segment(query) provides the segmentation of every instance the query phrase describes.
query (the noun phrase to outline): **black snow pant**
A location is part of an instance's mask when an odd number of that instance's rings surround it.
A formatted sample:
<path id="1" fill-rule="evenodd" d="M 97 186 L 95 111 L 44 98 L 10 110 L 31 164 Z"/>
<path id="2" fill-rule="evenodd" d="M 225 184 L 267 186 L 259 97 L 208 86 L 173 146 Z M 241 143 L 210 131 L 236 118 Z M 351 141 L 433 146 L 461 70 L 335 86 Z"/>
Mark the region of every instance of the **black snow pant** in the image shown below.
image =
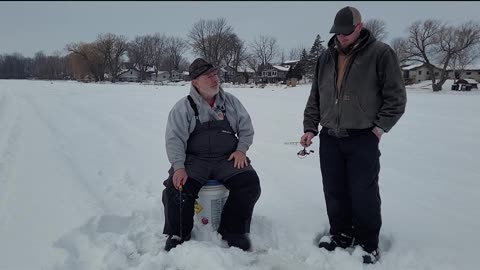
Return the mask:
<path id="1" fill-rule="evenodd" d="M 229 190 L 229 196 L 224 206 L 219 227 L 218 232 L 222 234 L 244 234 L 250 232 L 250 225 L 253 212 L 254 206 L 260 196 L 261 190 L 258 176 L 254 170 L 250 170 L 236 175 L 223 182 L 224 186 Z M 190 234 L 193 228 L 194 222 L 194 203 L 203 184 L 196 180 L 189 178 L 183 187 L 182 194 L 183 198 L 181 215 L 182 226 L 180 226 L 180 191 L 173 186 L 171 175 L 164 183 L 165 187 L 162 199 L 164 206 L 165 220 L 165 224 L 163 233 L 169 235 L 175 235 L 184 237 Z M 182 231 L 180 235 L 180 227 L 182 227 Z"/>
<path id="2" fill-rule="evenodd" d="M 344 130 L 341 134 L 335 133 L 332 129 L 322 128 L 320 135 L 320 163 L 322 174 L 324 192 L 330 226 L 330 235 L 344 234 L 355 237 L 355 242 L 359 244 L 366 250 L 370 252 L 378 247 L 380 229 L 382 224 L 381 215 L 381 201 L 378 182 L 380 167 L 380 161 L 379 140 L 371 129 L 357 130 Z"/>

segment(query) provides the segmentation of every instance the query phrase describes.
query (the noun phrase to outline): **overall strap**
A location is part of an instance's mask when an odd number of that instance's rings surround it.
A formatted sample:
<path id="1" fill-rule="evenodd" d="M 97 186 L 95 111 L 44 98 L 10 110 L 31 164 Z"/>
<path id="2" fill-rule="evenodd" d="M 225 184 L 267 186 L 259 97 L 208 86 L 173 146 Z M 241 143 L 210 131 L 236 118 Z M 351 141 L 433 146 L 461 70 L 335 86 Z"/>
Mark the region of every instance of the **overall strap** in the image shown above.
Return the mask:
<path id="1" fill-rule="evenodd" d="M 193 100 L 193 98 L 189 95 L 188 94 L 187 98 L 191 106 L 194 111 L 195 115 L 195 117 L 198 121 L 199 118 L 199 115 L 197 106 Z"/>

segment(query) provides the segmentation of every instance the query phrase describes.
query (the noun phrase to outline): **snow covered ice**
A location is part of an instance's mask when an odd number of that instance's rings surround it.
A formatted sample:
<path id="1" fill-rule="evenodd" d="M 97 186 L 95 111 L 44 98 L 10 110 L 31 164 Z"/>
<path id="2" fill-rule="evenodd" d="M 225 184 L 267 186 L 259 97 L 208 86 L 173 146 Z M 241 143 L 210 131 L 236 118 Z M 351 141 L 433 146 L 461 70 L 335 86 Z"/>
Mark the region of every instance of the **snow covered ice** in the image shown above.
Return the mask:
<path id="1" fill-rule="evenodd" d="M 407 86 L 408 103 L 405 114 L 395 127 L 382 138 L 380 184 L 382 199 L 383 226 L 380 237 L 381 260 L 375 265 L 363 266 L 358 250 L 326 252 L 315 247 L 315 242 L 328 227 L 318 159 L 318 137 L 311 148 L 316 152 L 301 160 L 295 155 L 302 147 L 287 142 L 298 141 L 302 133 L 303 111 L 311 85 L 289 88 L 270 86 L 263 88 L 225 88 L 240 99 L 250 113 L 256 132 L 253 144 L 248 154 L 261 179 L 262 194 L 255 208 L 250 237 L 256 251 L 250 253 L 234 248 L 226 248 L 218 235 L 212 232 L 206 241 L 189 241 L 168 253 L 164 251 L 162 190 L 169 166 L 165 151 L 164 133 L 168 112 L 175 102 L 188 93 L 189 85 L 162 86 L 133 84 L 90 84 L 54 81 L 0 80 L 0 270 L 41 269 L 69 270 L 116 269 L 156 270 L 161 269 L 346 269 L 436 269 L 479 269 L 478 249 L 480 222 L 480 157 L 480 91 L 458 92 L 449 91 L 451 82 L 447 82 L 442 92 L 434 93 L 425 85 Z"/>

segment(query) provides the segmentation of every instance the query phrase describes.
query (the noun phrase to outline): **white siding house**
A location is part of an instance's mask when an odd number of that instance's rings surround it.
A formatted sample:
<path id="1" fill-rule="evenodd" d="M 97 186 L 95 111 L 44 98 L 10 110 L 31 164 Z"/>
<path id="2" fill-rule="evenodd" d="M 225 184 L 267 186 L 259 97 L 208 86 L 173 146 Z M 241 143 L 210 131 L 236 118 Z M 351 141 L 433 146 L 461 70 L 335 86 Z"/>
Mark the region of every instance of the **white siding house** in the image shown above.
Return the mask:
<path id="1" fill-rule="evenodd" d="M 430 70 L 422 63 L 419 64 L 416 64 L 402 67 L 405 83 L 408 84 L 416 83 L 427 80 L 431 80 Z M 451 68 L 447 69 L 447 78 L 450 79 L 460 78 L 465 79 L 473 79 L 480 82 L 480 66 L 471 65 L 466 67 L 462 70 L 454 69 Z M 436 67 L 434 71 L 436 79 L 440 77 L 441 69 Z M 457 75 L 455 78 L 455 73 Z"/>
<path id="2" fill-rule="evenodd" d="M 183 73 L 181 72 L 179 72 L 175 70 L 173 70 L 171 75 L 171 81 L 175 82 L 182 81 L 183 79 Z"/>
<path id="3" fill-rule="evenodd" d="M 158 74 L 152 73 L 151 76 L 151 80 L 154 81 L 161 82 L 165 81 L 170 80 L 170 74 L 166 71 L 158 71 Z"/>
<path id="4" fill-rule="evenodd" d="M 141 79 L 140 71 L 132 68 L 131 69 L 123 70 L 118 77 L 119 81 L 123 81 L 136 82 L 140 81 Z"/>
<path id="5" fill-rule="evenodd" d="M 459 73 L 460 76 L 459 77 L 463 79 L 472 79 L 476 81 L 480 81 L 480 65 L 468 65 L 462 70 L 458 70 L 455 72 Z"/>

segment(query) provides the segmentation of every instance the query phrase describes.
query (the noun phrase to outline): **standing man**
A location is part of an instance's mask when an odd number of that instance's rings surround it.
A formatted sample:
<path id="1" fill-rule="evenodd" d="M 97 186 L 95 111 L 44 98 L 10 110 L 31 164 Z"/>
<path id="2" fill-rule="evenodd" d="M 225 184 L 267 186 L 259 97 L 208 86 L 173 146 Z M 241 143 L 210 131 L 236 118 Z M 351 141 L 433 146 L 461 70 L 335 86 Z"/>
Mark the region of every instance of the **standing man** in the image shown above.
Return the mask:
<path id="1" fill-rule="evenodd" d="M 404 113 L 406 102 L 406 92 L 398 60 L 393 49 L 388 45 L 376 40 L 368 30 L 363 28 L 360 12 L 354 7 L 344 7 L 336 15 L 330 32 L 335 35 L 328 41 L 328 49 L 318 58 L 311 90 L 304 113 L 304 134 L 301 138 L 302 146 L 307 147 L 311 145 L 314 137 L 320 132 L 320 164 L 325 198 L 330 226 L 330 235 L 322 237 L 318 246 L 331 252 L 337 247 L 346 248 L 359 244 L 364 252 L 363 263 L 375 263 L 379 258 L 378 242 L 381 225 L 381 202 L 378 183 L 380 167 L 379 159 L 380 155 L 379 144 L 383 133 L 390 131 Z M 318 131 L 319 124 L 323 128 Z"/>
<path id="2" fill-rule="evenodd" d="M 214 179 L 223 183 L 226 188 L 230 190 L 228 198 L 224 206 L 218 231 L 227 242 L 229 246 L 237 247 L 244 250 L 248 250 L 252 247 L 248 235 L 254 206 L 260 195 L 261 191 L 259 179 L 248 158 L 246 153 L 253 141 L 254 131 L 249 114 L 239 100 L 231 94 L 224 91 L 220 86 L 218 68 L 198 57 L 189 67 L 189 73 L 192 81 L 189 95 L 179 100 L 170 111 L 166 129 L 166 149 L 168 158 L 172 166 L 169 171 L 169 178 L 164 182 L 165 188 L 162 199 L 164 206 L 165 219 L 164 234 L 168 235 L 165 247 L 167 251 L 190 239 L 191 231 L 193 227 L 194 203 L 202 186 L 210 179 Z"/>

